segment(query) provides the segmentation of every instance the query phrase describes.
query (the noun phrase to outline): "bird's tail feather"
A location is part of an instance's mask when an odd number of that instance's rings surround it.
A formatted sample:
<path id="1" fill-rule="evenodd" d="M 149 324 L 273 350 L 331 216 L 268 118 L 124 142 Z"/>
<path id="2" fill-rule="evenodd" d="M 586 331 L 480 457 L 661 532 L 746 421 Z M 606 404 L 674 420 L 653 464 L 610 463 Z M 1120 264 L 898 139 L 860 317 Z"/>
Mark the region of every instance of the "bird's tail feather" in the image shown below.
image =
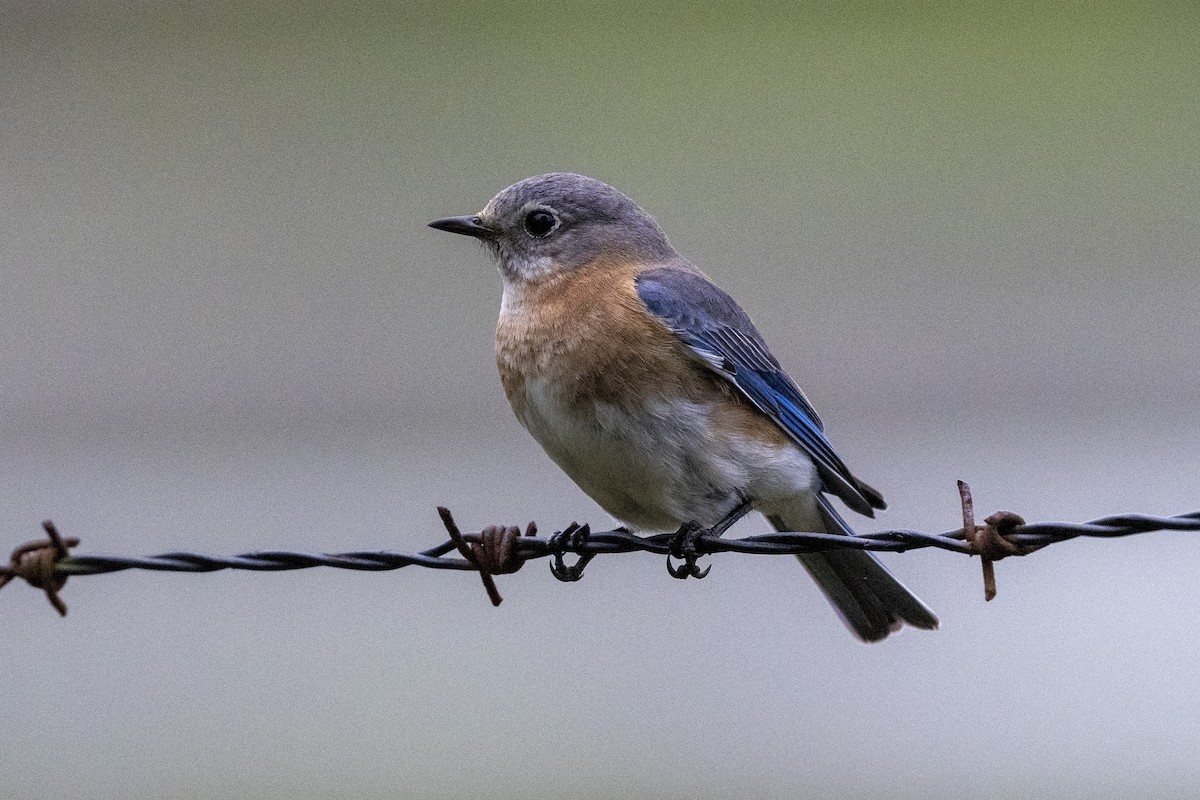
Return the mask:
<path id="1" fill-rule="evenodd" d="M 832 550 L 797 556 L 813 577 L 849 628 L 862 640 L 868 642 L 879 641 L 906 623 L 921 629 L 937 629 L 938 620 L 934 613 L 902 584 L 869 552 L 857 550 Z M 824 496 L 819 496 L 820 530 L 836 534 L 851 535 L 851 529 Z M 810 514 L 770 515 L 769 520 L 776 529 L 782 531 L 811 530 L 814 522 Z"/>

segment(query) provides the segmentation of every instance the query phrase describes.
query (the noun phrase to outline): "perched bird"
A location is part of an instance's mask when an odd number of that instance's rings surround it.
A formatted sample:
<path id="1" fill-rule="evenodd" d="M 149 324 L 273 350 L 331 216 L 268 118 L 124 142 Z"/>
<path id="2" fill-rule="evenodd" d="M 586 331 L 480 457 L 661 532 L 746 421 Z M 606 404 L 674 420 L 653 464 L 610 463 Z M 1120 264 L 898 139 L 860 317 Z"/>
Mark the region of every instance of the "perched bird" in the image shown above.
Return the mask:
<path id="1" fill-rule="evenodd" d="M 625 195 L 601 181 L 572 173 L 552 173 L 525 179 L 501 191 L 478 214 L 437 219 L 431 227 L 480 239 L 496 258 L 504 285 L 495 346 L 502 386 L 517 417 L 548 454 L 600 506 L 634 530 L 674 530 L 691 521 L 710 528 L 754 507 L 778 530 L 852 533 L 826 495 L 836 496 L 854 511 L 870 517 L 886 505 L 878 492 L 853 476 L 830 445 L 815 409 L 778 363 L 742 307 L 673 249 L 657 222 Z M 937 617 L 866 551 L 837 550 L 798 556 L 852 631 L 864 641 L 879 641 L 905 623 L 924 629 L 937 628 Z"/>

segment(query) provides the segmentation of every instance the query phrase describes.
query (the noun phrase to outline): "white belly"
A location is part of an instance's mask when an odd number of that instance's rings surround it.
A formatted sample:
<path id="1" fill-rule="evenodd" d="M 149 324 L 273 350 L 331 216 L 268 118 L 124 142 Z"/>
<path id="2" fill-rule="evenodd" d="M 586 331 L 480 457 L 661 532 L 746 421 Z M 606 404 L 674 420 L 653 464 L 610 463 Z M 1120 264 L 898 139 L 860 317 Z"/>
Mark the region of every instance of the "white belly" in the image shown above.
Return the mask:
<path id="1" fill-rule="evenodd" d="M 564 405 L 542 380 L 534 379 L 525 382 L 526 401 L 520 420 L 553 460 L 588 494 L 608 512 L 633 528 L 648 530 L 670 530 L 691 519 L 708 526 L 716 523 L 745 497 L 751 497 L 762 510 L 793 503 L 798 495 L 811 495 L 820 484 L 811 460 L 794 444 L 770 445 L 722 433 L 721 426 L 711 424 L 723 407 L 721 402 L 651 401 L 632 411 L 604 403 L 593 403 L 590 414 L 578 413 Z"/>

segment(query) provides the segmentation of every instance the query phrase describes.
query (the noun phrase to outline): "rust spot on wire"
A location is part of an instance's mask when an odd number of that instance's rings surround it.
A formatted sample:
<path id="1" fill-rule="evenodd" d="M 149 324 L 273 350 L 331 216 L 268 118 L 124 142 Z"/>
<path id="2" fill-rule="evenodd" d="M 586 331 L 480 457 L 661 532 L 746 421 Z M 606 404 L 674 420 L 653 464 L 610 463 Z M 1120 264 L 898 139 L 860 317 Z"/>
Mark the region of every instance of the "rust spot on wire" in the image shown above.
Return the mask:
<path id="1" fill-rule="evenodd" d="M 448 509 L 438 506 L 438 512 L 451 540 L 464 559 L 476 567 L 493 606 L 499 606 L 503 601 L 492 575 L 514 573 L 522 567 L 525 559 L 516 553 L 516 544 L 521 535 L 521 530 L 516 526 L 493 525 L 485 528 L 477 534 L 462 534 Z M 525 537 L 533 537 L 537 530 L 535 522 L 529 522 L 525 532 Z"/>
<path id="2" fill-rule="evenodd" d="M 0 589 L 17 576 L 36 588 L 43 590 L 51 604 L 61 616 L 66 616 L 68 608 L 57 592 L 66 584 L 67 576 L 56 572 L 57 563 L 69 555 L 69 548 L 77 546 L 81 541 L 74 537 L 62 538 L 52 521 L 46 520 L 42 524 L 48 539 L 29 541 L 13 550 L 8 568 L 0 568 Z"/>
<path id="3" fill-rule="evenodd" d="M 985 601 L 991 601 L 997 594 L 994 562 L 1009 556 L 1023 556 L 1038 549 L 1038 545 L 1021 545 L 1009 538 L 1019 526 L 1025 525 L 1024 519 L 1014 512 L 1000 511 L 985 518 L 983 526 L 976 526 L 974 519 L 973 498 L 968 484 L 960 479 L 957 483 L 959 489 L 963 518 L 963 535 L 970 548 L 970 554 L 981 556 Z"/>

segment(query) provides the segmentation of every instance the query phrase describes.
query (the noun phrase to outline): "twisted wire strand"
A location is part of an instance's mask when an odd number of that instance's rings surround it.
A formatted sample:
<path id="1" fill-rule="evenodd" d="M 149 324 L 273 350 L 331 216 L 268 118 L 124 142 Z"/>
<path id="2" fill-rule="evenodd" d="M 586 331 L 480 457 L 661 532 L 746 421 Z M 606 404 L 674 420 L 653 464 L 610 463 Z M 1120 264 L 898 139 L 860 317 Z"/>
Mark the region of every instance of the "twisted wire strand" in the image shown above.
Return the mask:
<path id="1" fill-rule="evenodd" d="M 459 570 L 477 570 L 477 566 L 464 559 L 443 557 L 457 547 L 451 539 L 437 546 L 413 554 L 373 551 L 326 554 L 280 551 L 261 551 L 225 556 L 178 552 L 139 557 L 111 555 L 71 555 L 56 562 L 55 573 L 66 576 L 97 575 L 132 569 L 177 572 L 210 572 L 222 570 L 283 571 L 321 566 L 364 571 L 388 571 L 410 566 Z M 931 548 L 966 554 L 974 553 L 962 529 L 936 534 L 901 529 L 851 536 L 810 532 L 777 532 L 740 538 L 723 538 L 701 533 L 694 541 L 697 554 L 735 553 L 759 555 L 794 555 L 834 549 L 855 549 L 882 552 L 900 552 Z M 1084 523 L 1035 522 L 1016 526 L 1005 538 L 1026 549 L 1036 549 L 1080 537 L 1113 538 L 1157 531 L 1200 531 L 1200 511 L 1170 517 L 1130 514 L 1104 517 Z M 523 537 L 516 540 L 515 555 L 524 561 L 564 554 L 593 556 L 642 552 L 663 555 L 671 554 L 676 534 L 638 535 L 618 529 L 564 539 Z M 479 532 L 462 534 L 467 542 L 481 542 Z"/>
<path id="2" fill-rule="evenodd" d="M 362 571 L 387 571 L 413 565 L 436 569 L 474 570 L 474 566 L 464 560 L 441 558 L 448 552 L 455 549 L 455 543 L 448 541 L 438 546 L 413 554 L 394 553 L 381 551 L 361 551 L 336 554 L 322 554 L 282 551 L 259 551 L 227 556 L 218 556 L 187 552 L 172 552 L 153 556 L 131 557 L 112 555 L 75 555 L 62 559 L 56 566 L 56 573 L 68 576 L 104 574 L 132 569 L 156 571 L 205 573 L 228 569 L 256 571 L 287 571 L 321 566 Z"/>
<path id="3" fill-rule="evenodd" d="M 900 552 L 929 548 L 982 557 L 986 600 L 996 595 L 992 562 L 1012 555 L 1024 556 L 1046 546 L 1080 537 L 1113 538 L 1158 531 L 1200 531 L 1200 511 L 1169 517 L 1133 514 L 1107 516 L 1084 523 L 1024 523 L 1019 516 L 1004 511 L 986 518 L 984 526 L 975 526 L 969 487 L 959 482 L 965 520 L 963 528 L 939 534 L 908 530 L 889 530 L 850 536 L 812 532 L 776 532 L 740 538 L 725 538 L 721 535 L 729 523 L 707 531 L 688 524 L 675 533 L 639 536 L 623 529 L 596 532 L 575 523 L 547 538 L 537 538 L 533 522 L 522 532 L 514 526 L 490 526 L 477 533 L 461 533 L 448 509 L 438 509 L 450 539 L 418 553 L 367 551 L 327 554 L 281 551 L 262 551 L 223 556 L 177 551 L 150 556 L 70 555 L 70 548 L 78 545 L 78 538 L 60 536 L 52 522 L 42 523 L 48 539 L 26 543 L 13 550 L 9 568 L 0 567 L 0 589 L 17 576 L 45 592 L 49 601 L 64 617 L 67 610 L 58 593 L 69 576 L 97 575 L 136 569 L 153 571 L 202 573 L 222 570 L 279 571 L 324 567 L 365 571 L 388 571 L 410 566 L 478 572 L 494 606 L 503 602 L 492 576 L 518 570 L 525 561 L 551 557 L 551 573 L 561 581 L 579 581 L 588 562 L 598 555 L 641 552 L 668 556 L 668 572 L 675 578 L 704 577 L 709 570 L 696 567 L 697 558 L 718 553 L 765 555 L 794 555 L 837 549 Z M 579 557 L 574 566 L 563 563 L 567 553 Z M 684 559 L 681 567 L 673 566 L 671 558 Z M 454 550 L 462 557 L 446 557 Z"/>

